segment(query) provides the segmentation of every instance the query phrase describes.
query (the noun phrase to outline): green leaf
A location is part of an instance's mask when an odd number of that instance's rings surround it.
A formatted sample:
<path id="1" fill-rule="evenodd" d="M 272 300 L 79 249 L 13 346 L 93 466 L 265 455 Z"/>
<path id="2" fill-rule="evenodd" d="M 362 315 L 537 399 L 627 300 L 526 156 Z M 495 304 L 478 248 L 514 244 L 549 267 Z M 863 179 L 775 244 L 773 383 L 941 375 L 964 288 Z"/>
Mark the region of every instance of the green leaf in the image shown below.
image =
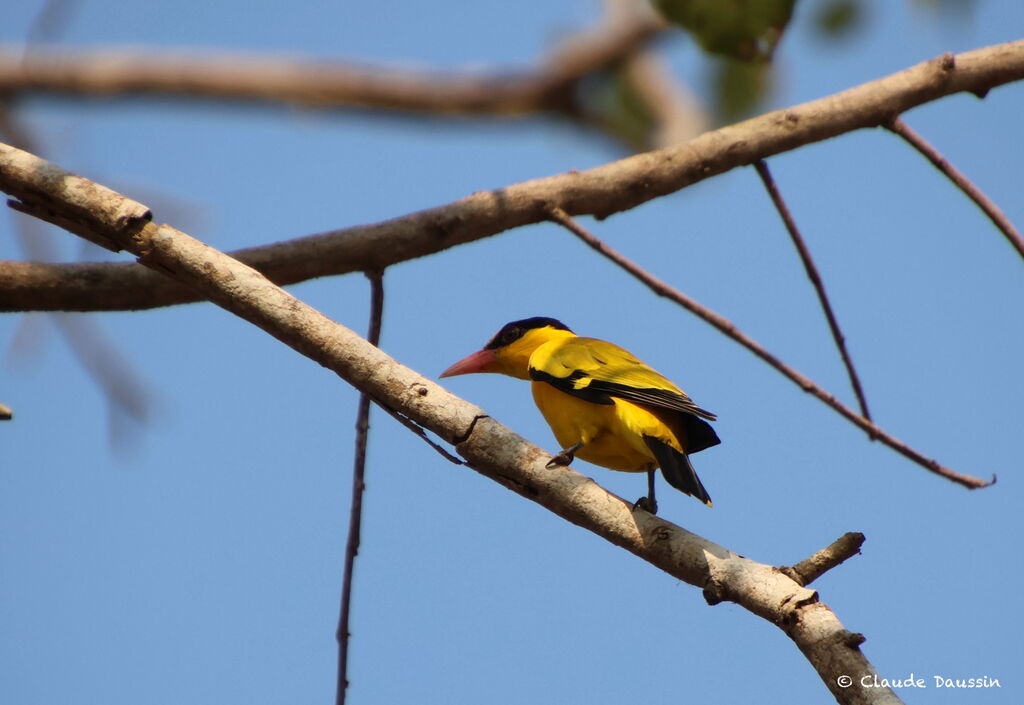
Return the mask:
<path id="1" fill-rule="evenodd" d="M 636 150 L 650 149 L 653 133 L 658 124 L 645 100 L 637 93 L 624 67 L 618 66 L 609 70 L 596 73 L 586 78 L 578 87 L 577 102 L 589 121 Z"/>
<path id="2" fill-rule="evenodd" d="M 834 38 L 840 38 L 851 34 L 863 25 L 865 9 L 863 3 L 859 0 L 832 0 L 818 7 L 815 17 L 815 24 L 822 34 Z"/>
<path id="3" fill-rule="evenodd" d="M 769 66 L 762 63 L 751 63 L 729 59 L 723 59 L 716 62 L 713 80 L 717 118 L 724 123 L 730 123 L 751 114 L 768 92 L 770 85 L 771 74 Z"/>
<path id="4" fill-rule="evenodd" d="M 791 17 L 795 0 L 652 0 L 654 5 L 665 18 L 687 29 L 705 51 L 747 62 L 765 62 L 769 61 Z"/>

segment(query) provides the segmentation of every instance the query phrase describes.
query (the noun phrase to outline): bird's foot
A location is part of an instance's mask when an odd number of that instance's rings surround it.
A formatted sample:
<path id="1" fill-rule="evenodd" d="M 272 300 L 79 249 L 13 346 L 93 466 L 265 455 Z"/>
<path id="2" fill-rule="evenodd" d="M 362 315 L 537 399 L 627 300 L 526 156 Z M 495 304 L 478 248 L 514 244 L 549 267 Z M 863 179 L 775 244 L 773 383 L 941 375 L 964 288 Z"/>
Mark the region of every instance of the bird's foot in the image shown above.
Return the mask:
<path id="1" fill-rule="evenodd" d="M 639 508 L 653 515 L 657 515 L 657 503 L 652 497 L 642 496 L 634 503 L 633 508 L 635 509 Z"/>
<path id="2" fill-rule="evenodd" d="M 568 466 L 573 462 L 576 451 L 583 447 L 583 443 L 581 442 L 563 450 L 558 454 L 552 457 L 546 465 L 546 469 L 550 469 L 561 466 Z"/>
<path id="3" fill-rule="evenodd" d="M 574 454 L 564 451 L 552 457 L 546 465 L 547 470 L 557 467 L 570 465 L 574 458 Z"/>

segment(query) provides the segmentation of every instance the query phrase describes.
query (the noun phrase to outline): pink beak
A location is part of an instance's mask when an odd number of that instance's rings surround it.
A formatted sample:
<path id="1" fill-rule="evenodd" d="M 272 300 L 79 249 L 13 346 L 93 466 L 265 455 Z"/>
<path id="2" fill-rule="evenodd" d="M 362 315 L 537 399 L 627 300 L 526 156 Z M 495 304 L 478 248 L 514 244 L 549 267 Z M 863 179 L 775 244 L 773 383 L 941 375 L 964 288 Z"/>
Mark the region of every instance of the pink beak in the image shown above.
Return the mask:
<path id="1" fill-rule="evenodd" d="M 483 349 L 468 356 L 452 365 L 439 375 L 441 378 L 472 373 L 491 372 L 490 366 L 497 361 L 494 351 L 489 349 Z"/>

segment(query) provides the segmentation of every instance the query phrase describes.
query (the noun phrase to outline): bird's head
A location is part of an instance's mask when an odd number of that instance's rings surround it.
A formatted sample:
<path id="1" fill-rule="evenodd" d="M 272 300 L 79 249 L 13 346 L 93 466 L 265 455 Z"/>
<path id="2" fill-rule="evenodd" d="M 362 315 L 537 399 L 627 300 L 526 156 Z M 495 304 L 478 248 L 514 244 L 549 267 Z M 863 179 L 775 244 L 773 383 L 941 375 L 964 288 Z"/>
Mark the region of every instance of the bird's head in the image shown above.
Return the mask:
<path id="1" fill-rule="evenodd" d="M 529 360 L 532 353 L 541 345 L 551 340 L 575 335 L 569 328 L 556 319 L 544 317 L 533 317 L 508 323 L 480 350 L 459 361 L 441 373 L 440 378 L 472 373 L 487 372 L 503 374 L 522 379 L 529 379 Z"/>

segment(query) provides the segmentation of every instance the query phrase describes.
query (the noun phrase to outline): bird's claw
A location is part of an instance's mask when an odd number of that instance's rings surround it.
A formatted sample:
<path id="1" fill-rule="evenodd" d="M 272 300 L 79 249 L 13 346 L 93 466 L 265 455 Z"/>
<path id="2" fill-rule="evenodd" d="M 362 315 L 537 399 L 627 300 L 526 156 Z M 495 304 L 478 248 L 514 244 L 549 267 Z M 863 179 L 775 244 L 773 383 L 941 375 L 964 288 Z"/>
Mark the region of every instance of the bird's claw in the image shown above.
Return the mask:
<path id="1" fill-rule="evenodd" d="M 546 469 L 552 469 L 556 467 L 562 467 L 570 465 L 574 458 L 573 454 L 564 451 L 552 457 L 546 465 Z"/>
<path id="2" fill-rule="evenodd" d="M 638 499 L 633 505 L 633 509 L 641 509 L 653 515 L 657 515 L 657 502 L 651 498 L 644 496 Z"/>
<path id="3" fill-rule="evenodd" d="M 572 463 L 575 457 L 575 452 L 583 448 L 584 444 L 582 441 L 564 449 L 558 454 L 552 457 L 550 461 L 546 464 L 546 468 L 550 469 L 561 466 L 567 466 Z"/>

